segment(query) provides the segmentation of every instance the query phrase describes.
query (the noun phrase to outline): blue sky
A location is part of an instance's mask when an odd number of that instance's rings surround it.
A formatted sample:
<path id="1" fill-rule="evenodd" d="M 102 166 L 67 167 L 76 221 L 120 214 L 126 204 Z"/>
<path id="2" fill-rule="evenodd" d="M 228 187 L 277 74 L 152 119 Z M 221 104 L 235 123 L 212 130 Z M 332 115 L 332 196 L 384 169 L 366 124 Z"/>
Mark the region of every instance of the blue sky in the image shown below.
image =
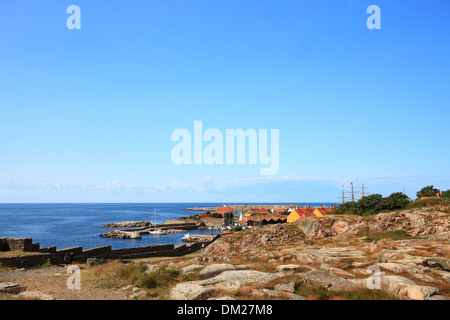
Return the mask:
<path id="1" fill-rule="evenodd" d="M 364 1 L 354 0 L 332 1 L 218 1 L 166 1 L 0 0 L 0 202 L 333 202 L 338 200 L 343 184 L 366 184 L 369 192 L 387 195 L 404 189 L 411 198 L 423 186 L 431 184 L 444 190 L 450 189 L 450 150 L 448 146 L 450 109 L 450 26 L 448 1 Z M 273 176 L 260 176 L 260 165 L 175 165 L 171 160 L 172 132 L 181 127 L 193 132 L 194 121 L 202 121 L 204 129 L 280 129 L 279 172 Z M 381 30 L 368 30 L 366 8 L 373 3 L 381 8 Z M 68 30 L 66 7 L 77 4 L 81 10 L 81 30 Z"/>

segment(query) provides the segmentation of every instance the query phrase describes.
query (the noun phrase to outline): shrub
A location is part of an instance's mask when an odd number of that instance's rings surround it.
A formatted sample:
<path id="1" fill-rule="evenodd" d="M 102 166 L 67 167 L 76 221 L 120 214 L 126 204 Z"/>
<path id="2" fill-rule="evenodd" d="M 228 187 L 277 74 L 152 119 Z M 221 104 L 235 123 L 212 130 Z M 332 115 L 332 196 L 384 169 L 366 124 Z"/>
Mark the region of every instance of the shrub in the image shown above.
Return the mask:
<path id="1" fill-rule="evenodd" d="M 431 197 L 435 195 L 435 194 L 440 192 L 440 190 L 433 187 L 435 186 L 431 185 L 423 188 L 419 191 L 416 194 L 417 198 L 419 199 L 423 197 Z"/>
<path id="2" fill-rule="evenodd" d="M 382 211 L 389 211 L 405 209 L 410 204 L 410 199 L 405 195 L 399 192 L 397 193 L 393 193 L 389 196 L 385 198 L 380 194 L 376 194 L 370 195 L 361 199 L 356 202 L 347 202 L 339 206 L 333 213 L 336 214 L 351 214 L 367 216 L 378 214 Z"/>
<path id="3" fill-rule="evenodd" d="M 450 199 L 450 188 L 449 190 L 443 191 L 441 195 L 441 198 L 446 199 Z"/>
<path id="4" fill-rule="evenodd" d="M 234 227 L 231 229 L 231 231 L 236 232 L 238 232 L 242 230 L 242 226 L 239 225 Z"/>

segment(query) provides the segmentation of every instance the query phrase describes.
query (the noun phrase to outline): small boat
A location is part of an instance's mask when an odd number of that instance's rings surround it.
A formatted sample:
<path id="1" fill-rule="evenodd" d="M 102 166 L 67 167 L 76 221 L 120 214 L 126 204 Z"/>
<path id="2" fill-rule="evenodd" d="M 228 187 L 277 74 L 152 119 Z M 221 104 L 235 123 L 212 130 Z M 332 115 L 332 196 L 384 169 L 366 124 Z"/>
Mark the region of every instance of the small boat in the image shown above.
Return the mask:
<path id="1" fill-rule="evenodd" d="M 182 240 L 186 240 L 191 238 L 190 234 L 188 233 L 184 235 L 182 239 Z"/>
<path id="2" fill-rule="evenodd" d="M 163 235 L 167 233 L 161 229 L 155 229 L 153 230 L 149 230 L 149 234 L 158 235 Z"/>
<path id="3" fill-rule="evenodd" d="M 149 228 L 149 234 L 158 235 L 164 235 L 167 233 L 161 229 L 156 229 L 156 208 L 155 206 L 154 217 L 154 222 L 153 224 L 155 225 L 154 229 Z"/>
<path id="4" fill-rule="evenodd" d="M 210 226 L 209 229 L 210 230 L 214 230 L 214 226 Z"/>

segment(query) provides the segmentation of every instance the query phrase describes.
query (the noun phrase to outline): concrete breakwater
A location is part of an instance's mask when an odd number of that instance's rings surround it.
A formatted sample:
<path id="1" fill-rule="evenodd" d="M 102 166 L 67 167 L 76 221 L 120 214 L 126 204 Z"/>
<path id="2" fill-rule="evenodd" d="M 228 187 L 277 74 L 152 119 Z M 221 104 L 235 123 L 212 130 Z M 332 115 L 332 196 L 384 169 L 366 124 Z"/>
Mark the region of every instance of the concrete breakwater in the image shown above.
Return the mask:
<path id="1" fill-rule="evenodd" d="M 150 229 L 160 229 L 169 233 L 180 233 L 205 227 L 205 223 L 187 222 L 180 222 L 178 223 L 165 223 L 152 225 L 152 224 L 146 227 L 134 228 L 130 229 L 110 230 L 100 234 L 101 237 L 123 239 L 129 239 L 132 232 L 138 232 L 141 234 L 149 234 Z"/>
<path id="2" fill-rule="evenodd" d="M 178 245 L 170 244 L 121 249 L 112 249 L 111 246 L 105 246 L 89 249 L 83 249 L 83 247 L 76 247 L 57 249 L 56 246 L 50 247 L 40 248 L 39 243 L 32 244 L 32 238 L 0 238 L 0 251 L 14 251 L 18 254 L 14 256 L 0 258 L 0 265 L 4 267 L 27 268 L 42 265 L 48 262 L 52 264 L 64 264 L 64 255 L 74 253 L 74 262 L 86 262 L 88 258 L 93 258 L 109 260 L 120 259 L 129 259 L 170 256 L 181 256 L 190 253 L 210 244 L 214 238 L 207 242 Z M 21 252 L 33 252 L 33 254 L 20 255 Z"/>

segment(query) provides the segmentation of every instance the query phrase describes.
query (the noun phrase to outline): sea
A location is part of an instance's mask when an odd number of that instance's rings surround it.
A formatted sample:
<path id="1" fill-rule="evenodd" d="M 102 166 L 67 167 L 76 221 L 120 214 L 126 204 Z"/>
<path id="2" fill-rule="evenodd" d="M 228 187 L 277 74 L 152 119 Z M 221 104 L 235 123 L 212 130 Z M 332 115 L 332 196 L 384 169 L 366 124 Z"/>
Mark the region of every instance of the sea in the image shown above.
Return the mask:
<path id="1" fill-rule="evenodd" d="M 224 203 L 85 203 L 72 203 L 28 204 L 0 204 L 0 237 L 32 238 L 34 243 L 39 243 L 41 247 L 57 246 L 58 249 L 80 246 L 86 249 L 109 245 L 114 249 L 128 248 L 162 244 L 182 244 L 183 233 L 177 233 L 169 235 L 142 235 L 142 239 L 115 239 L 99 237 L 101 233 L 111 229 L 102 228 L 103 224 L 115 222 L 134 221 L 149 221 L 154 222 L 154 213 L 156 207 L 156 223 L 162 223 L 166 220 L 175 219 L 204 212 L 183 210 L 187 208 L 200 207 L 219 207 Z M 309 205 L 314 207 L 320 205 L 329 206 L 335 203 L 276 203 L 288 205 L 295 204 L 300 206 Z M 190 230 L 190 234 L 215 234 L 219 231 L 203 230 Z M 268 203 L 257 203 L 255 205 L 270 204 Z M 246 203 L 250 208 L 252 203 Z"/>

